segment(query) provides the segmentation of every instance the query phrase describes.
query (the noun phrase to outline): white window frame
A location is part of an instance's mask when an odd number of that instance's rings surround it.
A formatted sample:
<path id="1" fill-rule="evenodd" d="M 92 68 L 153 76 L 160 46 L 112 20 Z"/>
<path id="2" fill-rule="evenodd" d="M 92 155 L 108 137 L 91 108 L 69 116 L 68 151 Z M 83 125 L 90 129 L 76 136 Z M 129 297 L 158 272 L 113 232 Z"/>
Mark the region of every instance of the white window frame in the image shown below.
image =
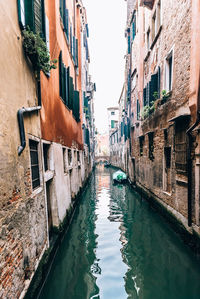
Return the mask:
<path id="1" fill-rule="evenodd" d="M 164 74 L 164 78 L 163 83 L 164 81 L 164 87 L 162 88 L 168 92 L 172 91 L 173 87 L 173 79 L 174 63 L 174 46 L 173 46 L 166 57 L 165 58 L 164 71 L 165 69 Z M 170 88 L 169 84 L 170 86 L 169 77 L 169 64 L 168 62 L 171 57 L 172 57 L 172 63 L 171 80 L 171 88 Z"/>

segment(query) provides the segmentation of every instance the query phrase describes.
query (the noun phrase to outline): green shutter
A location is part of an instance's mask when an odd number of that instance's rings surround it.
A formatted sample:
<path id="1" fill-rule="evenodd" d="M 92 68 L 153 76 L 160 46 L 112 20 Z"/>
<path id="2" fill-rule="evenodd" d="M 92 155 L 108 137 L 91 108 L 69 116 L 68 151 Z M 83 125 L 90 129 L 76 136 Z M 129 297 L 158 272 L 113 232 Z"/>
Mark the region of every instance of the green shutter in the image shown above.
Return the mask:
<path id="1" fill-rule="evenodd" d="M 80 112 L 79 97 L 79 92 L 75 90 L 74 92 L 73 107 L 73 114 L 77 122 L 80 121 Z"/>
<path id="2" fill-rule="evenodd" d="M 59 57 L 59 94 L 61 98 L 62 96 L 62 82 L 63 84 L 62 79 L 62 52 L 61 50 Z"/>
<path id="3" fill-rule="evenodd" d="M 40 34 L 43 32 L 42 19 L 43 21 L 42 8 L 42 1 L 40 0 L 34 0 L 34 32 Z"/>
<path id="4" fill-rule="evenodd" d="M 35 32 L 34 27 L 34 0 L 25 0 L 25 22 L 26 26 L 29 26 L 30 30 L 34 32 Z"/>
<path id="5" fill-rule="evenodd" d="M 65 19 L 64 26 L 64 30 L 66 34 L 67 39 L 69 42 L 69 13 L 68 9 L 65 9 Z"/>
<path id="6" fill-rule="evenodd" d="M 60 0 L 60 14 L 63 21 L 64 18 L 64 4 L 65 0 Z"/>
<path id="7" fill-rule="evenodd" d="M 76 53 L 75 64 L 78 68 L 78 39 L 76 39 Z"/>
<path id="8" fill-rule="evenodd" d="M 72 55 L 72 46 L 73 48 L 72 44 L 73 42 L 72 35 L 72 27 L 70 24 L 70 50 Z"/>
<path id="9" fill-rule="evenodd" d="M 135 36 L 135 22 L 133 22 L 132 25 L 132 40 L 134 40 Z"/>
<path id="10" fill-rule="evenodd" d="M 138 99 L 137 101 L 137 120 L 141 119 L 140 118 L 140 104 Z"/>
<path id="11" fill-rule="evenodd" d="M 68 108 L 69 106 L 69 70 L 70 68 L 69 67 L 65 69 L 65 95 L 66 93 L 65 98 L 65 103 Z"/>
<path id="12" fill-rule="evenodd" d="M 115 124 L 114 120 L 111 120 L 111 129 L 113 129 Z"/>
<path id="13" fill-rule="evenodd" d="M 73 78 L 71 77 L 69 77 L 69 106 L 68 104 L 69 109 L 72 109 L 73 105 L 72 107 L 73 103 L 73 94 L 74 90 L 73 85 Z"/>
<path id="14" fill-rule="evenodd" d="M 154 92 L 157 92 L 158 88 L 158 73 L 155 74 L 151 76 L 150 87 L 150 106 L 151 106 L 153 101 L 155 101 L 155 99 L 153 95 L 154 95 Z"/>
<path id="15" fill-rule="evenodd" d="M 66 69 L 64 64 L 62 62 L 62 98 L 65 105 L 66 105 Z"/>
<path id="16" fill-rule="evenodd" d="M 26 24 L 25 23 L 25 0 L 19 0 L 17 1 L 18 7 L 18 15 L 20 27 L 22 29 L 24 28 Z"/>
<path id="17" fill-rule="evenodd" d="M 130 54 L 131 45 L 130 40 L 130 35 L 128 35 L 128 54 Z"/>

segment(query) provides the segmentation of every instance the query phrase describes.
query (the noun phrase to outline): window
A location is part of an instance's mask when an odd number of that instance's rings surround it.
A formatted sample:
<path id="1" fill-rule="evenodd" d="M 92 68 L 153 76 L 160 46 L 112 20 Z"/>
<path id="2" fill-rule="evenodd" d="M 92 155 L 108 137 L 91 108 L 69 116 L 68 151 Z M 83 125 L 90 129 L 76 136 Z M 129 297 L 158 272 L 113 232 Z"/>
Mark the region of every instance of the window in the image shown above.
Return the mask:
<path id="1" fill-rule="evenodd" d="M 154 134 L 155 133 L 151 132 L 148 134 L 149 142 L 149 158 L 152 162 L 154 159 L 154 153 L 153 155 L 154 151 Z"/>
<path id="2" fill-rule="evenodd" d="M 46 172 L 49 168 L 49 151 L 50 145 L 48 144 L 43 143 L 43 153 L 44 165 L 44 169 Z"/>
<path id="3" fill-rule="evenodd" d="M 152 20 L 152 42 L 153 42 L 155 38 L 159 31 L 161 24 L 161 7 L 160 2 L 158 2 L 155 13 L 154 14 Z"/>
<path id="4" fill-rule="evenodd" d="M 138 98 L 137 100 L 137 120 L 141 119 L 140 118 L 140 104 Z"/>
<path id="5" fill-rule="evenodd" d="M 143 156 L 143 150 L 144 140 L 144 136 L 140 136 L 139 139 L 139 150 L 140 156 Z"/>
<path id="6" fill-rule="evenodd" d="M 44 0 L 18 0 L 18 8 L 19 22 L 22 29 L 26 26 L 29 26 L 30 30 L 34 32 L 35 33 L 39 33 L 45 40 L 46 38 L 45 17 L 45 13 Z"/>
<path id="7" fill-rule="evenodd" d="M 136 32 L 136 14 L 134 12 L 132 23 L 132 27 L 131 25 L 132 29 L 131 27 L 132 33 L 132 42 L 135 38 Z"/>
<path id="8" fill-rule="evenodd" d="M 68 166 L 71 166 L 72 162 L 72 153 L 71 149 L 68 149 Z"/>
<path id="9" fill-rule="evenodd" d="M 61 149 L 63 150 L 63 163 L 64 173 L 68 172 L 67 171 L 67 167 L 66 154 L 66 148 Z"/>
<path id="10" fill-rule="evenodd" d="M 113 120 L 111 120 L 111 129 L 115 128 L 115 121 Z"/>
<path id="11" fill-rule="evenodd" d="M 38 145 L 39 143 L 37 141 L 29 140 L 30 155 L 31 161 L 31 168 L 32 186 L 33 190 L 40 186 L 40 180 L 39 167 L 38 150 Z"/>
<path id="12" fill-rule="evenodd" d="M 111 115 L 115 115 L 115 114 L 114 110 L 112 113 L 111 111 Z"/>
<path id="13" fill-rule="evenodd" d="M 171 147 L 165 147 L 164 150 L 164 181 L 163 179 L 164 185 L 164 191 L 169 192 L 167 193 L 171 192 Z"/>
<path id="14" fill-rule="evenodd" d="M 186 132 L 188 124 L 188 121 L 186 120 L 182 121 L 177 121 L 175 127 L 175 160 L 176 170 L 178 173 L 185 174 L 187 173 L 187 160 L 186 153 L 187 155 L 186 140 Z"/>
<path id="15" fill-rule="evenodd" d="M 167 57 L 165 61 L 165 87 L 164 89 L 168 92 L 172 90 L 173 71 L 173 50 L 172 50 Z"/>

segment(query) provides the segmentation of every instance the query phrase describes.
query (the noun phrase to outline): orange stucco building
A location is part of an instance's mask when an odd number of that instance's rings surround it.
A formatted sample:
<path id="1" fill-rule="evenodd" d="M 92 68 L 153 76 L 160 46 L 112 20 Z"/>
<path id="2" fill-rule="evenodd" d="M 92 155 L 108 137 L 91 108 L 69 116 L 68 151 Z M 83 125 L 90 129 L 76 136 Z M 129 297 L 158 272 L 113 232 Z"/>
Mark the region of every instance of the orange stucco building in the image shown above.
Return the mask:
<path id="1" fill-rule="evenodd" d="M 71 34 L 75 37 L 78 42 L 77 56 L 78 62 L 76 66 L 75 64 L 71 50 L 73 51 L 73 40 L 68 32 L 69 38 L 67 36 L 64 26 L 64 22 L 60 12 L 60 1 L 55 1 L 45 0 L 45 12 L 49 22 L 49 34 L 50 54 L 51 60 L 56 59 L 57 61 L 57 69 L 53 70 L 49 77 L 42 72 L 41 73 L 41 97 L 42 101 L 41 120 L 42 138 L 45 140 L 61 143 L 63 145 L 70 147 L 74 144 L 80 149 L 83 149 L 83 141 L 81 124 L 82 116 L 80 114 L 80 121 L 77 122 L 74 117 L 71 109 L 65 105 L 59 91 L 59 77 L 60 73 L 59 56 L 62 50 L 62 61 L 65 67 L 69 68 L 69 75 L 73 80 L 74 90 L 79 91 L 79 103 L 80 111 L 82 111 L 81 79 L 81 72 L 77 70 L 81 68 L 81 55 L 80 51 L 81 47 L 81 36 L 80 32 L 81 28 L 80 11 L 80 6 L 76 5 L 76 1 L 67 1 L 64 9 L 68 11 L 68 29 L 72 31 Z"/>

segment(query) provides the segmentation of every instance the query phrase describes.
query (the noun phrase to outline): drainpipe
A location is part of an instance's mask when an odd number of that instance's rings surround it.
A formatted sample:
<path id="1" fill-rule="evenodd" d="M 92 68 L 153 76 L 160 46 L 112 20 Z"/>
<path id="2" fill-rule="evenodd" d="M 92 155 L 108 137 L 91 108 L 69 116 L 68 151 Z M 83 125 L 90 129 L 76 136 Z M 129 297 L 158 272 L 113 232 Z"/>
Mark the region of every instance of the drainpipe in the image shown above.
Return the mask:
<path id="1" fill-rule="evenodd" d="M 20 156 L 25 148 L 26 146 L 25 130 L 24 127 L 24 113 L 29 113 L 40 110 L 41 108 L 41 106 L 34 106 L 36 107 L 32 107 L 24 108 L 24 107 L 19 109 L 17 113 L 18 122 L 20 134 L 21 145 L 18 148 L 18 156 Z"/>
<path id="2" fill-rule="evenodd" d="M 187 154 L 187 163 L 188 181 L 188 226 L 191 226 L 192 224 L 192 165 L 191 152 L 192 140 L 192 136 L 191 134 L 194 129 L 199 125 L 200 121 L 200 76 L 199 79 L 199 83 L 197 99 L 197 111 L 196 120 L 195 122 L 186 132 L 188 138 L 187 147 L 188 145 Z"/>

